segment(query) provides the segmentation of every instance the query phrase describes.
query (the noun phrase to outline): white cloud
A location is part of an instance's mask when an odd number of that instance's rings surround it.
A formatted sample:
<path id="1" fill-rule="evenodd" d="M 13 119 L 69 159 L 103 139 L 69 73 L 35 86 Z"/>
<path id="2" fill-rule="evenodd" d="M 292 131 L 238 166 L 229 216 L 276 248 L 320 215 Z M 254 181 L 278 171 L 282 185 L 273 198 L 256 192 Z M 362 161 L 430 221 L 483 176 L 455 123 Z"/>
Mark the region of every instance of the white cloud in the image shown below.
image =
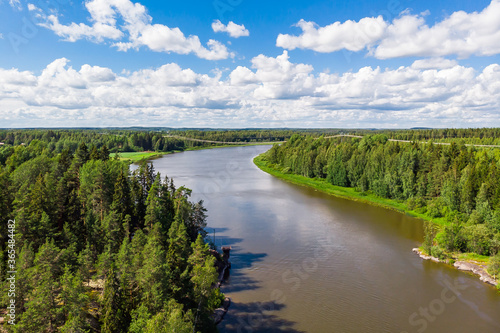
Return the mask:
<path id="1" fill-rule="evenodd" d="M 458 65 L 457 61 L 443 58 L 439 57 L 441 58 L 435 58 L 423 59 L 415 61 L 411 66 L 412 68 L 417 69 L 444 69 L 453 67 L 457 65 Z"/>
<path id="2" fill-rule="evenodd" d="M 416 61 L 410 66 L 391 69 L 364 67 L 357 71 L 340 74 L 313 74 L 313 66 L 291 62 L 286 51 L 276 57 L 260 55 L 252 59 L 252 67 L 238 66 L 224 79 L 220 70 L 210 75 L 197 73 L 190 69 L 184 69 L 172 62 L 155 69 L 147 69 L 131 72 L 115 73 L 109 68 L 87 65 L 75 70 L 65 58 L 55 60 L 39 74 L 15 69 L 0 69 L 0 122 L 6 126 L 116 126 L 133 124 L 163 126 L 211 126 L 302 127 L 306 126 L 325 127 L 354 127 L 473 126 L 500 126 L 500 65 L 493 63 L 480 72 L 445 59 L 434 59 L 426 62 Z"/>
<path id="3" fill-rule="evenodd" d="M 454 54 L 462 58 L 468 57 L 472 55 L 486 56 L 500 53 L 500 0 L 493 0 L 490 5 L 480 12 L 467 13 L 463 11 L 459 11 L 430 27 L 426 25 L 423 17 L 416 15 L 405 15 L 395 20 L 388 28 L 384 37 L 374 51 L 374 56 L 381 59 L 410 56 L 442 56 Z"/>
<path id="4" fill-rule="evenodd" d="M 90 14 L 90 25 L 73 22 L 67 25 L 60 23 L 58 15 L 46 15 L 34 5 L 29 5 L 29 10 L 36 11 L 38 16 L 43 21 L 39 25 L 51 30 L 66 41 L 73 42 L 82 39 L 86 39 L 98 43 L 108 40 L 114 41 L 112 45 L 117 47 L 121 51 L 126 51 L 132 48 L 137 49 L 144 45 L 153 51 L 184 54 L 194 53 L 198 57 L 209 60 L 215 60 L 226 59 L 233 56 L 224 45 L 217 41 L 211 39 L 206 43 L 206 47 L 202 45 L 198 37 L 193 35 L 186 37 L 178 27 L 172 28 L 162 24 L 152 24 L 152 18 L 148 14 L 146 8 L 139 3 L 134 3 L 129 0 L 90 0 L 84 4 Z M 117 25 L 117 16 L 125 22 L 121 25 Z"/>
<path id="5" fill-rule="evenodd" d="M 22 11 L 22 6 L 20 0 L 9 0 L 9 5 L 13 8 L 20 11 L 21 9 Z"/>
<path id="6" fill-rule="evenodd" d="M 249 36 L 249 32 L 245 27 L 244 25 L 238 25 L 231 21 L 227 24 L 227 26 L 223 24 L 220 20 L 217 20 L 212 23 L 212 28 L 214 32 L 227 32 L 230 36 L 234 38 L 238 38 L 244 36 Z"/>
<path id="7" fill-rule="evenodd" d="M 327 53 L 345 49 L 352 51 L 359 51 L 375 42 L 381 38 L 386 28 L 387 24 L 380 15 L 378 18 L 364 18 L 357 22 L 349 20 L 343 23 L 337 22 L 324 27 L 319 27 L 313 22 L 307 22 L 301 19 L 296 25 L 303 30 L 301 36 L 296 36 L 285 34 L 281 34 L 277 37 L 276 46 L 291 50 L 296 48 L 305 49 L 310 49 L 319 52 Z"/>
<path id="8" fill-rule="evenodd" d="M 324 27 L 318 27 L 315 23 L 302 20 L 297 24 L 302 30 L 302 34 L 298 36 L 282 34 L 277 37 L 276 46 L 291 50 L 296 48 L 313 50 L 319 52 L 332 52 L 344 49 L 356 52 L 368 47 L 370 55 L 380 59 L 421 56 L 422 57 L 441 57 L 454 54 L 460 58 L 466 58 L 472 55 L 485 56 L 500 54 L 500 0 L 492 0 L 488 6 L 480 12 L 467 13 L 463 11 L 458 11 L 431 26 L 427 25 L 425 19 L 429 12 L 413 15 L 406 11 L 402 12 L 400 16 L 391 22 L 384 21 L 381 16 L 374 18 L 366 17 L 357 22 L 347 21 L 343 23 L 337 22 Z"/>

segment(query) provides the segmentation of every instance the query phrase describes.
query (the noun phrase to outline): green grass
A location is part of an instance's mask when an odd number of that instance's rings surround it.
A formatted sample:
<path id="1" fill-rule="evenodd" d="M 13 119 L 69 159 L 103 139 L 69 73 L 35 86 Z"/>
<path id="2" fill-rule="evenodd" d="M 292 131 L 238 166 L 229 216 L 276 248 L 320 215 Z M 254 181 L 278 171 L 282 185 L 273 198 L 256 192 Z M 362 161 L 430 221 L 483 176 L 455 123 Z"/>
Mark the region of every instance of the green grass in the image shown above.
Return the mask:
<path id="1" fill-rule="evenodd" d="M 479 263 L 487 264 L 490 258 L 489 256 L 480 255 L 475 253 L 460 253 L 456 254 L 456 260 L 467 261 L 475 261 Z"/>
<path id="2" fill-rule="evenodd" d="M 254 164 L 262 170 L 276 177 L 291 183 L 303 186 L 307 186 L 330 195 L 382 207 L 404 213 L 411 216 L 443 226 L 447 224 L 445 218 L 432 218 L 428 215 L 416 212 L 410 209 L 402 202 L 380 197 L 370 193 L 364 193 L 358 192 L 353 188 L 336 186 L 329 183 L 324 179 L 314 178 L 310 178 L 303 176 L 282 172 L 279 166 L 272 165 L 260 155 L 254 158 Z M 487 265 L 491 257 L 472 253 L 448 253 L 450 259 L 470 262 L 483 265 Z M 419 249 L 427 255 L 421 246 Z M 500 291 L 500 281 L 498 287 Z"/>
<path id="3" fill-rule="evenodd" d="M 283 173 L 279 166 L 272 165 L 262 157 L 262 154 L 254 158 L 254 164 L 262 170 L 276 177 L 297 185 L 307 186 L 330 195 L 338 197 L 361 202 L 393 210 L 404 213 L 413 217 L 419 218 L 423 220 L 430 221 L 439 225 L 445 225 L 446 223 L 445 218 L 432 218 L 425 214 L 419 213 L 413 210 L 408 209 L 405 203 L 398 201 L 381 197 L 370 193 L 366 193 L 358 192 L 353 188 L 336 186 L 329 183 L 324 179 L 316 178 L 309 178 L 304 176 L 288 173 Z"/>
<path id="4" fill-rule="evenodd" d="M 114 153 L 110 154 L 110 157 L 113 158 L 118 154 L 119 158 L 119 160 L 126 161 L 130 161 L 128 162 L 134 163 L 138 162 L 142 160 L 147 160 L 160 157 L 168 153 L 162 152 L 156 152 L 147 151 L 143 152 L 128 152 Z"/>

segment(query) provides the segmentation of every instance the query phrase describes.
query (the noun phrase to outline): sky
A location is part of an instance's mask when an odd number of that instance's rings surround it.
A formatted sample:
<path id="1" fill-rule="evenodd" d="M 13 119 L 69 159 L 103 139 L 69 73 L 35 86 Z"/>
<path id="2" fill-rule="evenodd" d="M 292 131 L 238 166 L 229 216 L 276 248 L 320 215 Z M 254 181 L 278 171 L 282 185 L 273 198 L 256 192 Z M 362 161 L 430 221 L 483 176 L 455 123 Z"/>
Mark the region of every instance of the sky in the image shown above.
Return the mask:
<path id="1" fill-rule="evenodd" d="M 325 1 L 273 0 L 138 1 L 130 0 L 0 0 L 0 128 L 47 127 L 103 127 L 148 126 L 162 127 L 263 128 L 327 128 L 500 127 L 500 0 L 483 1 L 445 0 L 335 0 Z"/>

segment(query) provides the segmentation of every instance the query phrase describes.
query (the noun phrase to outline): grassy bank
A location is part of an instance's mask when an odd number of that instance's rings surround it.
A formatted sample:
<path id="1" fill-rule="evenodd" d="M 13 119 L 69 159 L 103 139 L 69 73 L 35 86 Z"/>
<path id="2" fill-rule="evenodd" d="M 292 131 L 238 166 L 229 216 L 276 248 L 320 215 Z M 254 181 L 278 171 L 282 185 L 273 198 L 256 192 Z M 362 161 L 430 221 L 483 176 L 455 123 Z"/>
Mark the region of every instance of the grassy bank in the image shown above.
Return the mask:
<path id="1" fill-rule="evenodd" d="M 110 154 L 110 157 L 113 158 L 118 154 L 119 158 L 119 160 L 126 161 L 131 162 L 129 163 L 134 163 L 138 162 L 142 160 L 147 160 L 157 158 L 169 153 L 163 152 L 156 152 L 146 151 L 144 152 L 128 152 L 114 153 Z"/>
<path id="2" fill-rule="evenodd" d="M 424 220 L 433 222 L 439 225 L 445 225 L 446 223 L 445 218 L 432 218 L 425 214 L 419 213 L 413 210 L 408 209 L 405 203 L 398 201 L 381 197 L 370 193 L 364 193 L 356 191 L 354 188 L 336 186 L 329 183 L 325 179 L 317 178 L 310 178 L 303 176 L 290 173 L 283 173 L 281 166 L 272 165 L 262 157 L 262 154 L 254 158 L 254 164 L 262 170 L 276 177 L 297 185 L 306 186 L 313 188 L 324 193 L 338 197 L 365 203 L 397 211 Z"/>
<path id="3" fill-rule="evenodd" d="M 352 188 L 336 186 L 329 183 L 325 179 L 311 178 L 294 174 L 283 172 L 281 167 L 271 164 L 263 158 L 263 154 L 254 158 L 254 164 L 262 170 L 276 177 L 297 185 L 307 186 L 330 195 L 356 201 L 397 211 L 426 221 L 430 221 L 442 227 L 447 224 L 445 218 L 432 218 L 425 214 L 419 213 L 409 209 L 404 202 L 398 201 L 377 196 L 370 193 L 361 193 Z M 454 261 L 458 260 L 476 264 L 486 268 L 491 257 L 472 253 L 459 253 L 453 252 L 451 253 L 446 253 L 446 258 L 451 259 Z M 421 246 L 420 249 L 424 254 L 427 254 Z M 500 283 L 497 288 L 500 288 Z"/>

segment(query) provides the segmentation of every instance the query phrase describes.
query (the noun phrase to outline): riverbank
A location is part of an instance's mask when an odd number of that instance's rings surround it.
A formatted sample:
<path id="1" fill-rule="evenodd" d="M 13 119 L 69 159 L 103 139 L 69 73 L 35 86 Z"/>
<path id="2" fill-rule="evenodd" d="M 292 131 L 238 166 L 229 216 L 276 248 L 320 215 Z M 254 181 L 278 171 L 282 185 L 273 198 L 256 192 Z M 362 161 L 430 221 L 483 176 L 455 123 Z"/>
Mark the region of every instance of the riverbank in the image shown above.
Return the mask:
<path id="1" fill-rule="evenodd" d="M 355 188 L 337 186 L 330 184 L 324 179 L 307 177 L 290 173 L 284 173 L 274 165 L 272 165 L 262 157 L 262 154 L 253 159 L 253 163 L 263 171 L 288 182 L 298 185 L 310 187 L 327 194 L 342 198 L 360 202 L 400 212 L 419 219 L 432 222 L 439 225 L 446 225 L 446 222 L 444 218 L 432 218 L 425 214 L 419 213 L 413 210 L 408 209 L 405 203 L 385 198 L 369 193 L 357 192 Z"/>
<path id="2" fill-rule="evenodd" d="M 130 163 L 137 163 L 146 160 L 152 160 L 163 156 L 168 154 L 172 154 L 187 151 L 193 151 L 209 149 L 220 148 L 239 147 L 246 146 L 269 145 L 273 143 L 262 143 L 256 142 L 254 143 L 250 143 L 234 145 L 203 146 L 195 147 L 191 147 L 184 150 L 177 150 L 165 152 L 146 151 L 140 152 L 129 152 L 111 153 L 109 158 L 113 158 L 117 155 L 119 156 L 119 160 L 126 161 Z"/>
<path id="3" fill-rule="evenodd" d="M 442 260 L 438 258 L 428 255 L 418 248 L 414 248 L 412 251 L 418 254 L 422 259 L 426 260 L 430 260 L 439 263 L 443 263 L 451 265 L 457 269 L 463 271 L 467 271 L 479 276 L 480 280 L 491 285 L 496 286 L 499 284 L 499 280 L 489 274 L 486 270 L 485 263 L 476 261 L 468 260 L 467 261 L 461 260 L 448 259 Z"/>
<path id="4" fill-rule="evenodd" d="M 260 155 L 253 159 L 254 164 L 263 171 L 283 180 L 297 185 L 309 187 L 330 195 L 346 199 L 360 202 L 400 212 L 419 219 L 432 222 L 441 226 L 446 225 L 445 218 L 431 218 L 424 214 L 419 213 L 409 209 L 404 203 L 370 194 L 361 193 L 352 188 L 336 186 L 329 183 L 324 179 L 312 178 L 283 172 L 281 168 L 271 164 Z M 460 270 L 470 271 L 480 276 L 481 281 L 497 286 L 499 282 L 487 273 L 485 268 L 487 261 L 479 262 L 467 257 L 469 254 L 464 254 L 458 260 L 452 259 L 454 267 Z M 418 252 L 423 259 L 430 260 L 437 262 L 446 263 L 446 261 Z"/>
<path id="5" fill-rule="evenodd" d="M 135 163 L 139 162 L 143 160 L 149 160 L 161 157 L 166 154 L 174 153 L 172 152 L 159 152 L 149 151 L 146 151 L 142 152 L 126 152 L 114 153 L 110 154 L 110 158 L 114 158 L 117 154 L 120 161 L 126 161 L 130 163 Z"/>

